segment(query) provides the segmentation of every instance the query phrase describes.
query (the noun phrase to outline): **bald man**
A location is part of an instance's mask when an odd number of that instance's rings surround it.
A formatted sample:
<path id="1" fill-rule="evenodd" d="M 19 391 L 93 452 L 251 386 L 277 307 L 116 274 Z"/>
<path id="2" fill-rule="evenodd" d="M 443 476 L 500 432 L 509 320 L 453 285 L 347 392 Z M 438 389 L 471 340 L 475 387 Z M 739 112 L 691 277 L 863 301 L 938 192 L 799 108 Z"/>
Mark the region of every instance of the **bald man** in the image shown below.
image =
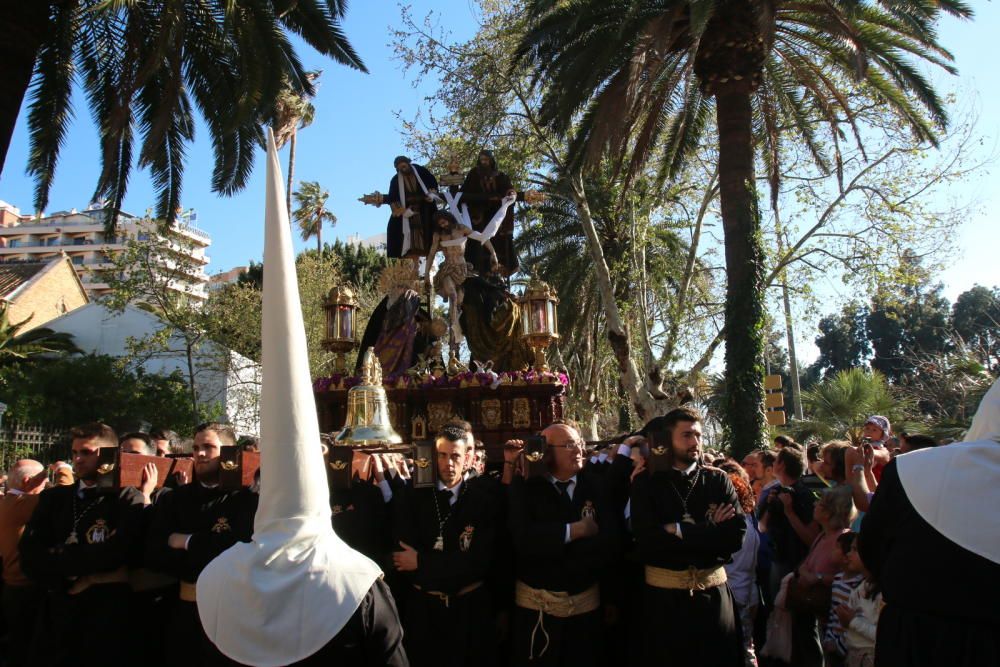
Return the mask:
<path id="1" fill-rule="evenodd" d="M 512 664 L 536 667 L 596 665 L 601 656 L 600 643 L 603 635 L 599 579 L 615 554 L 617 529 L 614 512 L 609 509 L 599 480 L 584 470 L 584 443 L 577 429 L 558 422 L 541 431 L 546 443 L 544 458 L 547 474 L 526 479 L 514 478 L 508 491 L 510 528 L 514 542 L 516 583 L 512 635 Z"/>
<path id="2" fill-rule="evenodd" d="M 2 609 L 10 638 L 7 664 L 16 667 L 27 664 L 29 643 L 33 633 L 41 594 L 22 572 L 18 550 L 18 544 L 25 525 L 31 516 L 39 500 L 38 494 L 45 488 L 46 470 L 42 464 L 35 460 L 25 459 L 16 462 L 8 472 L 8 493 L 0 498 L 0 557 L 3 575 Z"/>

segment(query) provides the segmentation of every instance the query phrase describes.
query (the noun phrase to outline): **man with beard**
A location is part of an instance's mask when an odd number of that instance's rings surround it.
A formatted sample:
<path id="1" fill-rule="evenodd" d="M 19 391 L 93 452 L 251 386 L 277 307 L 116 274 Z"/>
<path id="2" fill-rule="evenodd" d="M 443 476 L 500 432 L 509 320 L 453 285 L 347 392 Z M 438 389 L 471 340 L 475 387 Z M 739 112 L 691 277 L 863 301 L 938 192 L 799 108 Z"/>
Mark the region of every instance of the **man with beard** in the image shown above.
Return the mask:
<path id="1" fill-rule="evenodd" d="M 99 491 L 97 487 L 100 449 L 118 447 L 117 435 L 109 426 L 101 423 L 90 423 L 71 429 L 73 466 L 79 481 L 75 485 L 55 487 L 41 494 L 37 508 L 26 526 L 20 544 L 22 569 L 32 581 L 47 591 L 46 612 L 40 622 L 38 665 L 72 665 L 80 667 L 112 667 L 128 665 L 124 642 L 115 639 L 126 625 L 130 591 L 126 564 L 137 545 L 144 497 L 136 488 L 128 487 L 117 494 Z"/>
<path id="2" fill-rule="evenodd" d="M 230 664 L 208 640 L 203 632 L 196 607 L 196 582 L 203 568 L 214 558 L 237 542 L 250 540 L 258 497 L 247 489 L 229 490 L 219 487 L 220 454 L 222 445 L 236 445 L 236 436 L 231 426 L 210 422 L 197 426 L 194 437 L 195 482 L 178 488 L 162 497 L 155 507 L 155 514 L 147 540 L 147 564 L 150 568 L 175 576 L 180 580 L 179 601 L 174 607 L 168 627 L 166 664 L 170 666 Z"/>
<path id="3" fill-rule="evenodd" d="M 504 197 L 512 193 L 516 195 L 518 201 L 524 201 L 524 193 L 517 193 L 508 175 L 498 170 L 497 163 L 491 151 L 484 150 L 479 153 L 476 166 L 468 172 L 461 188 L 462 196 L 461 202 L 468 205 L 470 216 L 474 230 L 482 231 L 502 205 Z M 514 219 L 513 206 L 507 210 L 496 236 L 491 239 L 496 252 L 495 258 L 490 255 L 484 247 L 470 244 L 465 249 L 465 257 L 479 275 L 486 276 L 492 271 L 494 259 L 499 262 L 501 273 L 505 276 L 511 276 L 520 267 L 513 243 Z"/>
<path id="4" fill-rule="evenodd" d="M 602 641 L 605 634 L 602 624 L 600 582 L 617 549 L 617 517 L 606 501 L 599 479 L 583 470 L 585 444 L 576 429 L 568 424 L 556 423 L 541 431 L 546 444 L 543 457 L 548 473 L 526 479 L 515 477 L 508 488 L 509 524 L 514 543 L 516 580 L 511 642 L 512 665 L 583 667 L 600 664 Z"/>
<path id="5" fill-rule="evenodd" d="M 441 201 L 437 193 L 438 184 L 434 176 L 423 166 L 414 164 L 407 156 L 397 156 L 394 161 L 396 173 L 390 182 L 388 194 L 381 197 L 381 201 L 367 202 L 379 205 L 386 203 L 390 205 L 392 212 L 388 223 L 386 249 L 387 256 L 391 258 L 418 257 L 424 256 L 430 243 L 431 229 L 431 219 L 436 207 L 436 202 Z"/>
<path id="6" fill-rule="evenodd" d="M 441 428 L 435 443 L 438 478 L 435 488 L 407 489 L 394 500 L 394 533 L 400 549 L 393 554 L 393 563 L 397 571 L 404 573 L 411 586 L 407 599 L 404 623 L 407 654 L 414 665 L 467 666 L 496 665 L 491 594 L 484 581 L 489 571 L 497 527 L 496 499 L 484 486 L 471 483 L 464 477 L 470 441 L 461 423 L 450 423 Z M 441 644 L 441 632 L 450 634 L 447 651 Z"/>
<path id="7" fill-rule="evenodd" d="M 733 603 L 723 566 L 741 546 L 746 525 L 734 488 L 726 472 L 701 465 L 701 416 L 692 409 L 680 407 L 660 418 L 660 424 L 647 424 L 647 430 L 667 432 L 671 468 L 637 475 L 631 490 L 631 519 L 639 556 L 645 568 L 644 605 L 644 665 L 742 665 L 740 636 Z"/>

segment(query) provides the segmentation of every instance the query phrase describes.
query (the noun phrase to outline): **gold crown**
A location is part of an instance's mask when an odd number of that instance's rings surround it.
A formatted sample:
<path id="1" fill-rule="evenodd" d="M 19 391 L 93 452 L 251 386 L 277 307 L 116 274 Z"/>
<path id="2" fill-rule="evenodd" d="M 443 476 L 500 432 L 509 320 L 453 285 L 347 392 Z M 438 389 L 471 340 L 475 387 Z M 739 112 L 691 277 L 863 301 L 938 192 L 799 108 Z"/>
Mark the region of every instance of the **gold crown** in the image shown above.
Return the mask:
<path id="1" fill-rule="evenodd" d="M 382 270 L 379 279 L 379 289 L 381 294 L 386 294 L 394 287 L 398 288 L 409 289 L 413 288 L 418 279 L 418 275 L 416 265 L 412 262 L 404 260 L 391 262 Z"/>

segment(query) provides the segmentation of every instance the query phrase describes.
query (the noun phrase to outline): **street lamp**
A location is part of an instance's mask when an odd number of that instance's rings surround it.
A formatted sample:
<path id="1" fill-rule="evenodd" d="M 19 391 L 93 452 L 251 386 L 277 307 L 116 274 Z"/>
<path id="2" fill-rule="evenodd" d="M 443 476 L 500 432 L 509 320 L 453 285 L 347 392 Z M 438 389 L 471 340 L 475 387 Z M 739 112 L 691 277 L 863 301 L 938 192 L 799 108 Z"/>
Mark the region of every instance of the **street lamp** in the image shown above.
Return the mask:
<path id="1" fill-rule="evenodd" d="M 326 315 L 326 335 L 321 344 L 324 349 L 335 353 L 334 374 L 347 374 L 345 355 L 356 347 L 356 314 L 358 307 L 353 291 L 347 286 L 338 286 L 333 288 L 325 298 L 323 307 Z"/>
<path id="2" fill-rule="evenodd" d="M 534 352 L 534 369 L 539 372 L 549 371 L 544 351 L 553 341 L 559 338 L 557 322 L 557 306 L 559 300 L 554 289 L 546 283 L 533 277 L 518 301 L 521 308 L 521 337 Z"/>

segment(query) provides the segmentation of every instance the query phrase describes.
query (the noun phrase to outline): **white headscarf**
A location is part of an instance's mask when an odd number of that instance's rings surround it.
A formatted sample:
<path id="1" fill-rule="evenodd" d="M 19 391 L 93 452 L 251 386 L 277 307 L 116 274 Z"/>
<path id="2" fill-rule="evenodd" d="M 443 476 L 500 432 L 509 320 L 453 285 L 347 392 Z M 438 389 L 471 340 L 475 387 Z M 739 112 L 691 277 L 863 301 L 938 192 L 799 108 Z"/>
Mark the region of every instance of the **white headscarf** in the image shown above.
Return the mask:
<path id="1" fill-rule="evenodd" d="M 262 312 L 261 473 L 259 504 L 252 543 L 239 543 L 217 557 L 202 572 L 197 583 L 197 604 L 202 624 L 210 640 L 229 658 L 253 667 L 274 667 L 294 663 L 315 654 L 343 628 L 382 571 L 370 560 L 346 545 L 332 530 L 329 491 L 308 364 L 306 345 L 283 182 L 273 135 L 269 129 L 268 138 L 263 301 Z"/>
<path id="2" fill-rule="evenodd" d="M 919 515 L 945 537 L 967 550 L 1000 565 L 1000 514 L 994 510 L 1000 502 L 1000 379 L 984 396 L 964 442 L 940 447 L 922 449 L 897 457 L 897 468 L 901 483 L 909 500 Z M 985 510 L 971 511 L 973 502 Z"/>

